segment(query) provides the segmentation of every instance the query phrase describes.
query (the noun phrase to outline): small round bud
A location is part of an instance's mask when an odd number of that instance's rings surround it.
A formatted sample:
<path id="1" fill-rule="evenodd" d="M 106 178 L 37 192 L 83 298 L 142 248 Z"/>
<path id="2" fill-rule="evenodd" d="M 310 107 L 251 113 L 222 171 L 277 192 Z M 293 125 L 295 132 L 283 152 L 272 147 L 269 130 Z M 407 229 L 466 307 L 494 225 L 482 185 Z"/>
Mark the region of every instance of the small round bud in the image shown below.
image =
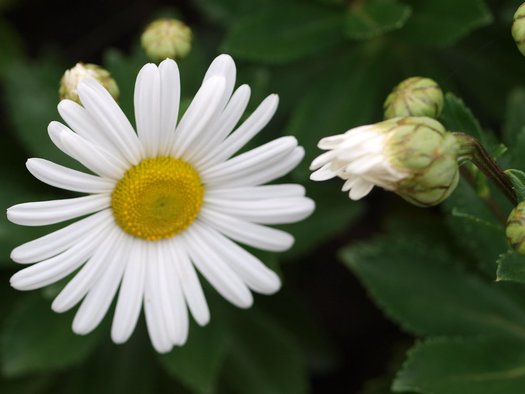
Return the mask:
<path id="1" fill-rule="evenodd" d="M 384 115 L 385 119 L 406 116 L 424 116 L 433 118 L 437 118 L 441 112 L 444 100 L 442 91 L 436 82 L 429 78 L 413 77 L 405 80 L 395 87 L 386 100 L 384 104 Z"/>
<path id="2" fill-rule="evenodd" d="M 507 220 L 506 235 L 508 241 L 513 248 L 520 254 L 525 255 L 525 202 L 523 201 L 512 210 Z"/>
<path id="3" fill-rule="evenodd" d="M 190 28 L 181 21 L 174 19 L 158 19 L 148 25 L 142 35 L 141 40 L 142 45 L 148 57 L 157 62 L 164 60 L 165 58 L 178 59 L 182 59 L 189 53 L 191 48 L 192 32 Z"/>
<path id="4" fill-rule="evenodd" d="M 513 37 L 520 52 L 525 56 L 525 3 L 523 3 L 516 11 L 513 18 L 513 22 L 511 32 Z"/>
<path id="5" fill-rule="evenodd" d="M 396 128 L 392 130 L 389 136 L 386 148 L 386 154 L 392 167 L 409 174 L 396 185 L 394 191 L 406 200 L 416 205 L 427 207 L 436 205 L 444 201 L 455 189 L 459 180 L 459 167 L 458 163 L 459 145 L 454 135 L 446 131 L 442 125 L 433 119 L 423 117 L 399 118 Z"/>
<path id="6" fill-rule="evenodd" d="M 111 95 L 117 101 L 119 97 L 119 88 L 115 81 L 107 70 L 95 64 L 89 64 L 77 63 L 74 67 L 66 71 L 61 79 L 59 89 L 59 95 L 61 100 L 66 99 L 72 100 L 78 103 L 80 103 L 79 97 L 77 91 L 77 87 L 81 80 L 86 77 L 90 77 L 95 79 L 102 84 L 102 85 Z"/>

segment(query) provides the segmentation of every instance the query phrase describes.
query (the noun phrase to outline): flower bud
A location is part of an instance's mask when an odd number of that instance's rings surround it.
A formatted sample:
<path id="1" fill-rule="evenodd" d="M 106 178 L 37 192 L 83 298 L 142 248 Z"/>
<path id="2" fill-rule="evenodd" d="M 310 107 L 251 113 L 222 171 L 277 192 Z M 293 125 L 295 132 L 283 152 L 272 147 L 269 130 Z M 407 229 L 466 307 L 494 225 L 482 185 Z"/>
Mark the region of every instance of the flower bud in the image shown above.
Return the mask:
<path id="1" fill-rule="evenodd" d="M 506 235 L 508 241 L 513 248 L 514 249 L 521 254 L 525 255 L 525 201 L 522 201 L 512 210 L 507 220 Z"/>
<path id="2" fill-rule="evenodd" d="M 157 62 L 164 60 L 165 58 L 178 59 L 184 58 L 190 51 L 191 47 L 192 33 L 190 28 L 181 21 L 174 19 L 158 19 L 148 25 L 142 35 L 141 40 L 142 45 L 148 57 Z"/>
<path id="3" fill-rule="evenodd" d="M 523 3 L 516 11 L 513 18 L 513 22 L 511 32 L 513 37 L 520 52 L 525 56 L 525 3 Z"/>
<path id="4" fill-rule="evenodd" d="M 416 205 L 425 207 L 437 205 L 447 198 L 455 188 L 459 179 L 459 168 L 458 163 L 459 145 L 454 135 L 447 132 L 439 122 L 427 117 L 406 117 L 390 119 L 376 124 L 358 127 L 350 130 L 344 134 L 325 138 L 320 141 L 319 147 L 328 151 L 316 158 L 311 165 L 311 170 L 318 170 L 311 174 L 311 179 L 317 181 L 329 179 L 337 176 L 345 180 L 343 191 L 349 191 L 349 197 L 354 200 L 364 197 L 376 185 L 396 193 L 406 200 Z"/>
<path id="5" fill-rule="evenodd" d="M 386 100 L 384 104 L 384 115 L 385 119 L 406 116 L 425 116 L 433 118 L 437 118 L 441 112 L 444 100 L 442 91 L 438 85 L 432 79 L 419 77 L 413 77 L 405 80 L 395 87 Z"/>
<path id="6" fill-rule="evenodd" d="M 80 102 L 77 92 L 77 86 L 82 79 L 86 77 L 90 77 L 95 79 L 102 84 L 102 85 L 111 95 L 117 101 L 119 97 L 119 90 L 118 86 L 107 70 L 95 64 L 89 64 L 77 63 L 74 67 L 66 71 L 60 81 L 59 92 L 60 99 L 68 99 L 80 103 Z"/>

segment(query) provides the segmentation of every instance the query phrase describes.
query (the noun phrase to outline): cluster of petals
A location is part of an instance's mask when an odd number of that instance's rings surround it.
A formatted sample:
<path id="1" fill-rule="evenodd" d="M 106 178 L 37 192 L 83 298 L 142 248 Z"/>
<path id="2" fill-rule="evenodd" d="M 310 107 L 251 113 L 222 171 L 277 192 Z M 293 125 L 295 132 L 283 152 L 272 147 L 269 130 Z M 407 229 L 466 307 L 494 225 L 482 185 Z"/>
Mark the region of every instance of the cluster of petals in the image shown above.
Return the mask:
<path id="1" fill-rule="evenodd" d="M 188 336 L 189 312 L 200 326 L 208 323 L 210 314 L 198 273 L 223 297 L 240 308 L 249 308 L 253 301 L 252 291 L 269 295 L 280 289 L 280 278 L 262 262 L 238 244 L 268 251 L 286 251 L 295 241 L 288 232 L 267 226 L 300 221 L 312 213 L 315 203 L 305 196 L 305 188 L 296 184 L 265 184 L 285 175 L 301 161 L 305 153 L 292 136 L 282 137 L 240 154 L 239 150 L 265 127 L 276 111 L 279 97 L 270 94 L 244 122 L 239 122 L 247 106 L 250 96 L 250 86 L 243 85 L 234 90 L 237 68 L 229 55 L 221 55 L 212 62 L 196 95 L 179 122 L 180 87 L 178 66 L 173 60 L 165 60 L 158 66 L 149 63 L 141 69 L 136 81 L 134 99 L 136 130 L 107 91 L 95 79 L 85 78 L 77 87 L 82 106 L 66 99 L 60 102 L 58 110 L 65 123 L 51 122 L 48 129 L 50 138 L 59 149 L 83 165 L 89 172 L 82 172 L 39 158 L 28 159 L 27 168 L 39 180 L 55 187 L 85 194 L 85 196 L 15 205 L 7 212 L 10 222 L 28 226 L 40 226 L 78 219 L 65 227 L 13 249 L 11 256 L 16 263 L 33 264 L 11 277 L 11 285 L 20 291 L 41 288 L 71 276 L 68 282 L 51 304 L 55 312 L 64 312 L 80 304 L 73 321 L 73 332 L 86 335 L 97 327 L 116 298 L 111 334 L 114 343 L 124 343 L 133 332 L 142 309 L 153 346 L 159 352 L 168 352 L 173 346 L 184 344 Z M 180 158 L 192 165 L 200 175 L 205 191 L 202 206 L 196 219 L 188 228 L 172 237 L 150 242 L 126 233 L 116 224 L 111 207 L 111 193 L 127 170 L 145 159 L 161 156 Z"/>
<path id="2" fill-rule="evenodd" d="M 394 190 L 397 183 L 402 179 L 406 178 L 407 174 L 395 168 L 390 162 L 386 153 L 386 149 L 388 141 L 388 132 L 381 125 L 365 125 L 348 130 L 346 133 L 327 137 L 320 140 L 318 147 L 327 151 L 320 155 L 311 163 L 310 170 L 314 171 L 309 178 L 315 181 L 322 181 L 338 177 L 345 180 L 342 190 L 349 193 L 350 200 L 358 200 L 369 194 L 374 186 L 379 186 L 387 190 Z"/>

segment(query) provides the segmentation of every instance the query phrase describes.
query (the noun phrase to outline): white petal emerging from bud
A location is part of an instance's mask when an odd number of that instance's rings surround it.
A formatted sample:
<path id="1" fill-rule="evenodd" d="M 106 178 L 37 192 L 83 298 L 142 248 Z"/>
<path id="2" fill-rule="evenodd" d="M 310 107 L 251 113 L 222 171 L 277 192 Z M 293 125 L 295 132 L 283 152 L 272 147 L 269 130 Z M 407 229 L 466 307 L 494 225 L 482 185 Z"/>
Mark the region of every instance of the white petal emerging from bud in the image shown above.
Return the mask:
<path id="1" fill-rule="evenodd" d="M 455 187 L 459 178 L 457 161 L 459 146 L 455 136 L 447 132 L 439 122 L 426 117 L 404 117 L 390 119 L 376 124 L 358 127 L 350 130 L 344 134 L 324 138 L 319 143 L 319 149 L 328 150 L 313 161 L 310 168 L 312 170 L 311 179 L 315 181 L 322 181 L 337 177 L 345 180 L 342 190 L 349 193 L 351 200 L 357 200 L 367 195 L 375 185 L 387 190 L 393 191 L 408 201 L 419 206 L 432 206 L 438 204 L 448 197 Z"/>
<path id="2" fill-rule="evenodd" d="M 362 126 L 349 130 L 345 134 L 323 138 L 318 145 L 320 149 L 329 150 L 318 157 L 311 163 L 310 170 L 317 170 L 311 174 L 311 180 L 320 181 L 338 177 L 346 180 L 342 191 L 349 191 L 349 197 L 353 200 L 357 200 L 367 195 L 375 185 L 382 187 L 387 190 L 393 190 L 399 181 L 409 176 L 407 172 L 400 171 L 393 167 L 385 155 L 386 151 L 385 147 L 388 139 L 388 131 L 393 125 L 388 121 L 373 125 Z"/>

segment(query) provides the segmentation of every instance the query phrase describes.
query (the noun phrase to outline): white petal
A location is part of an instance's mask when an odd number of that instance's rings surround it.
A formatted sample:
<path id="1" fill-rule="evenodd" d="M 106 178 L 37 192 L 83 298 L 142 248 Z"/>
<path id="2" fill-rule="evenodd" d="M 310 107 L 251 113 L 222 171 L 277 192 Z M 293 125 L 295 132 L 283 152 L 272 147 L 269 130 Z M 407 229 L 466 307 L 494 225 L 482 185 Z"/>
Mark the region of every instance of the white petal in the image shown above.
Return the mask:
<path id="1" fill-rule="evenodd" d="M 135 238 L 130 243 L 129 258 L 126 264 L 125 270 L 119 293 L 113 320 L 111 332 L 112 341 L 118 344 L 126 342 L 134 331 L 137 322 L 140 315 L 141 308 L 144 295 L 144 289 L 146 269 L 147 262 L 142 241 L 137 241 Z"/>
<path id="2" fill-rule="evenodd" d="M 317 158 L 313 160 L 309 168 L 311 171 L 316 170 L 324 166 L 334 159 L 337 155 L 337 151 L 327 151 L 329 152 L 325 152 L 317 157 Z"/>
<path id="3" fill-rule="evenodd" d="M 217 77 L 221 77 L 225 79 L 225 87 L 220 105 L 220 108 L 223 108 L 230 97 L 234 89 L 236 78 L 236 69 L 235 64 L 233 60 L 228 54 L 222 54 L 217 56 L 210 65 L 205 75 L 203 82 L 207 81 L 212 78 Z"/>
<path id="4" fill-rule="evenodd" d="M 337 176 L 337 175 L 338 174 L 331 169 L 331 165 L 332 164 L 328 163 L 310 175 L 310 179 L 314 181 L 323 181 L 331 179 Z"/>
<path id="5" fill-rule="evenodd" d="M 125 162 L 121 161 L 118 157 L 113 155 L 103 148 L 94 144 L 75 133 L 59 122 L 53 121 L 48 126 L 48 133 L 51 139 L 56 146 L 65 153 L 82 164 L 87 168 L 96 173 L 102 176 L 113 178 L 119 177 L 129 166 Z M 63 137 L 68 137 L 65 142 Z"/>
<path id="6" fill-rule="evenodd" d="M 220 144 L 233 129 L 242 116 L 248 104 L 250 96 L 250 89 L 248 85 L 241 85 L 235 92 L 228 103 L 226 107 L 214 123 L 214 125 L 207 126 L 213 128 L 212 132 L 206 134 L 210 138 L 202 138 L 193 150 L 194 154 L 190 155 L 186 155 L 187 160 L 193 163 L 197 163 L 196 166 L 204 160 L 210 152 Z"/>
<path id="7" fill-rule="evenodd" d="M 160 75 L 161 99 L 160 106 L 160 154 L 167 155 L 169 151 L 175 131 L 178 118 L 180 99 L 180 88 L 179 71 L 176 62 L 170 59 L 166 59 L 160 63 L 159 67 Z"/>
<path id="8" fill-rule="evenodd" d="M 168 245 L 169 241 L 156 241 L 157 253 L 156 265 L 157 267 L 157 281 L 161 298 L 161 306 L 165 320 L 169 339 L 174 345 L 183 345 L 187 340 L 189 324 L 187 310 L 178 276 L 177 275 L 172 261 L 171 250 Z"/>
<path id="9" fill-rule="evenodd" d="M 50 137 L 56 146 L 68 155 L 79 162 L 87 168 L 99 175 L 110 178 L 119 179 L 128 166 L 117 157 L 112 155 L 101 147 L 92 143 L 73 132 L 68 128 L 58 122 L 52 121 L 48 127 L 48 132 Z"/>
<path id="10" fill-rule="evenodd" d="M 191 145 L 200 135 L 207 125 L 210 120 L 220 109 L 219 107 L 225 87 L 225 80 L 221 77 L 213 77 L 204 82 L 186 111 L 179 124 L 175 133 L 172 151 L 172 155 L 180 158 Z"/>
<path id="11" fill-rule="evenodd" d="M 197 163 L 203 168 L 207 168 L 221 162 L 226 160 L 234 154 L 260 131 L 265 127 L 273 116 L 278 106 L 278 95 L 271 95 L 266 98 L 250 116 L 222 143 L 207 155 L 203 163 Z"/>
<path id="12" fill-rule="evenodd" d="M 194 267 L 190 260 L 187 252 L 184 243 L 180 237 L 175 237 L 170 240 L 169 244 L 173 260 L 173 265 L 181 283 L 182 290 L 188 306 L 193 317 L 198 324 L 202 326 L 206 325 L 209 321 L 210 317 L 210 312 L 204 294 Z"/>
<path id="13" fill-rule="evenodd" d="M 31 173 L 39 180 L 52 186 L 67 190 L 88 193 L 110 193 L 113 189 L 116 181 L 83 173 L 54 163 L 45 159 L 31 158 L 26 162 L 26 166 Z"/>
<path id="14" fill-rule="evenodd" d="M 138 136 L 144 148 L 145 153 L 147 157 L 153 157 L 157 155 L 160 143 L 161 92 L 160 77 L 160 72 L 156 65 L 149 63 L 142 67 L 137 77 L 134 92 L 134 105 L 137 130 Z"/>
<path id="15" fill-rule="evenodd" d="M 86 77 L 79 84 L 77 89 L 81 102 L 91 116 L 104 131 L 107 136 L 127 160 L 131 164 L 136 165 L 144 155 L 138 138 L 130 123 L 118 105 L 108 92 L 94 79 Z"/>
<path id="16" fill-rule="evenodd" d="M 75 333 L 81 335 L 86 335 L 98 326 L 106 314 L 117 291 L 117 289 L 121 281 L 127 257 L 126 250 L 129 250 L 129 243 L 124 242 L 127 239 L 122 232 L 113 244 L 113 252 L 110 258 L 106 260 L 104 270 L 99 280 L 97 280 L 82 302 L 74 318 L 72 327 Z"/>
<path id="17" fill-rule="evenodd" d="M 100 195 L 93 195 L 68 199 L 44 201 L 18 204 L 12 207 L 7 210 L 7 216 L 10 221 L 14 223 L 29 226 L 38 226 L 57 223 L 99 211 L 110 206 L 110 196 L 106 194 Z"/>
<path id="18" fill-rule="evenodd" d="M 70 100 L 62 100 L 58 105 L 58 110 L 61 116 L 70 128 L 85 139 L 100 147 L 102 147 L 112 155 L 118 157 L 120 161 L 125 161 L 125 158 L 113 144 L 104 132 L 102 128 L 96 123 L 86 109 L 77 103 Z"/>
<path id="19" fill-rule="evenodd" d="M 221 188 L 220 186 L 206 190 L 205 200 L 209 198 L 218 198 L 232 200 L 255 200 L 276 198 L 301 197 L 305 195 L 305 189 L 302 185 L 296 184 L 279 184 L 275 185 L 270 185 L 254 186 L 231 188 Z"/>
<path id="20" fill-rule="evenodd" d="M 205 184 L 209 184 L 226 182 L 236 177 L 238 173 L 254 172 L 258 172 L 269 166 L 271 166 L 281 158 L 289 154 L 297 145 L 297 140 L 293 137 L 282 137 L 274 140 L 226 161 L 209 168 L 201 172 L 201 177 Z"/>
<path id="21" fill-rule="evenodd" d="M 373 189 L 374 185 L 374 184 L 366 181 L 360 178 L 356 180 L 356 181 L 351 189 L 349 193 L 349 197 L 353 200 L 358 200 L 362 198 L 368 194 Z"/>
<path id="22" fill-rule="evenodd" d="M 299 164 L 304 156 L 304 149 L 301 147 L 297 147 L 291 152 L 286 155 L 276 162 L 271 161 L 267 163 L 267 165 L 257 169 L 257 171 L 251 171 L 239 172 L 225 180 L 225 178 L 214 178 L 213 181 L 215 182 L 220 180 L 216 187 L 235 187 L 254 186 L 266 183 L 274 180 L 288 173 Z"/>
<path id="23" fill-rule="evenodd" d="M 64 312 L 70 309 L 78 303 L 87 293 L 93 286 L 100 277 L 107 263 L 113 256 L 113 246 L 118 234 L 121 230 L 111 225 L 109 233 L 105 236 L 93 255 L 82 268 L 66 286 L 62 290 L 54 300 L 52 304 L 52 309 L 56 312 Z"/>
<path id="24" fill-rule="evenodd" d="M 294 244 L 294 238 L 290 234 L 280 230 L 252 223 L 223 214 L 218 213 L 203 207 L 200 213 L 199 218 L 203 221 L 230 238 L 236 241 L 259 249 L 271 251 L 286 251 Z"/>
<path id="25" fill-rule="evenodd" d="M 108 224 L 113 222 L 111 211 L 106 209 L 69 225 L 61 229 L 16 247 L 11 253 L 11 259 L 16 262 L 24 264 L 37 262 L 59 254 L 79 242 L 89 233 L 94 229 L 98 231 L 103 228 Z"/>
<path id="26" fill-rule="evenodd" d="M 269 199 L 254 200 L 250 201 L 230 200 L 215 198 L 206 198 L 206 207 L 211 210 L 224 214 L 233 216 L 248 221 L 263 224 L 281 224 L 298 222 L 309 216 L 315 208 L 314 200 L 304 197 L 293 197 L 291 198 Z"/>
<path id="27" fill-rule="evenodd" d="M 228 264 L 242 279 L 251 289 L 259 293 L 266 294 L 272 294 L 279 290 L 281 284 L 280 279 L 277 274 L 264 265 L 261 261 L 251 254 L 213 229 L 202 226 L 201 231 L 204 241 L 210 245 Z"/>
<path id="28" fill-rule="evenodd" d="M 74 271 L 84 263 L 94 252 L 103 236 L 107 234 L 107 228 L 97 228 L 94 232 L 93 228 L 89 233 L 85 234 L 84 238 L 69 249 L 62 253 L 46 260 L 40 262 L 22 270 L 13 275 L 10 280 L 11 286 L 18 290 L 31 290 L 43 287 L 56 282 L 62 279 Z"/>
<path id="29" fill-rule="evenodd" d="M 196 267 L 214 288 L 226 299 L 233 304 L 241 308 L 247 308 L 251 306 L 253 302 L 253 298 L 250 291 L 239 277 L 210 246 L 205 242 L 205 238 L 200 228 L 200 225 L 196 220 L 189 229 L 185 231 L 182 235 L 187 243 L 190 256 Z"/>
<path id="30" fill-rule="evenodd" d="M 157 274 L 155 264 L 146 264 L 146 277 L 144 301 L 144 309 L 148 331 L 153 347 L 160 353 L 165 353 L 170 351 L 173 346 L 169 338 L 161 307 L 161 295 L 158 283 L 156 282 Z M 152 263 L 156 255 L 152 243 L 145 243 L 147 255 L 146 262 Z"/>

